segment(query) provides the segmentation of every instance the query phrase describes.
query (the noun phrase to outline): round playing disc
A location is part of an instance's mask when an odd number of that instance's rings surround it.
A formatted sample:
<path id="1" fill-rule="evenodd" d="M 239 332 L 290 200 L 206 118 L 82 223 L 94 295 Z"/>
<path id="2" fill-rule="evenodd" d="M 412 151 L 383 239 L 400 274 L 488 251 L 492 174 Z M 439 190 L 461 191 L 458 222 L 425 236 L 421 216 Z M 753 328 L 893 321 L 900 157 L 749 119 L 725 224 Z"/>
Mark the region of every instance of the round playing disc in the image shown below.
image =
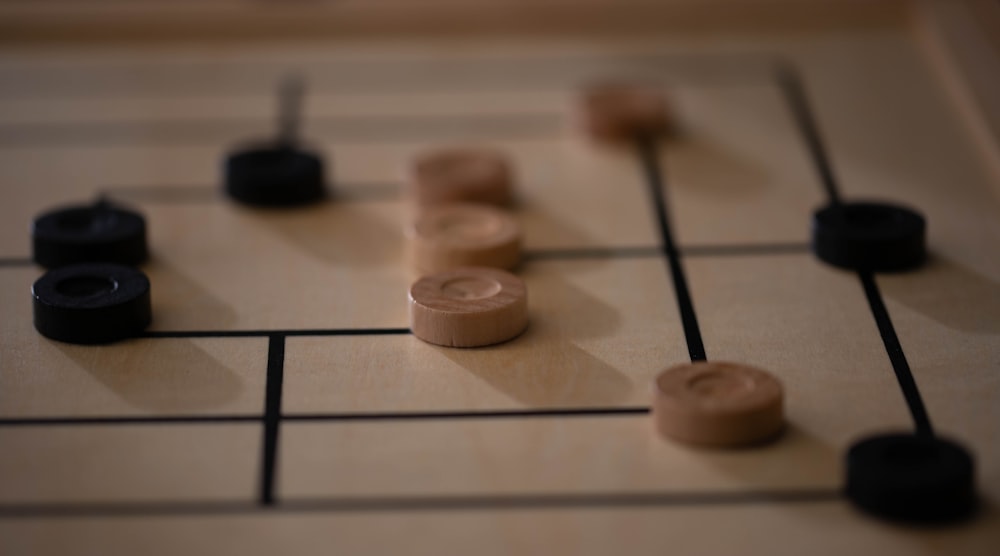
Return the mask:
<path id="1" fill-rule="evenodd" d="M 620 83 L 604 83 L 591 86 L 585 89 L 582 95 L 580 111 L 583 128 L 595 140 L 613 142 L 633 139 L 639 136 L 661 135 L 669 133 L 671 129 L 671 117 L 667 102 L 662 93 L 652 88 L 634 84 Z"/>
<path id="2" fill-rule="evenodd" d="M 103 202 L 99 202 L 92 205 L 79 205 L 63 207 L 44 213 L 35 219 L 32 226 L 33 259 L 37 264 L 49 268 L 88 262 L 107 262 L 134 265 L 142 264 L 148 257 L 145 220 L 139 213 Z"/>
<path id="3" fill-rule="evenodd" d="M 407 181 L 410 194 L 419 204 L 426 205 L 456 202 L 470 202 L 500 205 L 510 204 L 512 189 L 512 172 L 507 157 L 498 151 L 484 148 L 446 148 L 422 154 L 413 160 Z"/>
<path id="4" fill-rule="evenodd" d="M 925 239 L 926 225 L 923 216 L 908 208 L 888 203 L 866 202 L 853 202 L 829 205 L 816 211 L 813 218 L 812 241 L 814 252 L 820 259 L 832 265 L 855 270 L 888 271 L 906 270 L 920 266 L 926 259 Z"/>
<path id="5" fill-rule="evenodd" d="M 225 159 L 225 191 L 231 198 L 248 205 L 268 207 L 283 207 L 307 204 L 321 200 L 326 196 L 324 163 L 318 155 L 292 146 L 279 144 L 272 146 L 258 146 L 234 151 Z"/>
<path id="6" fill-rule="evenodd" d="M 490 206 L 471 204 L 447 204 L 427 208 L 421 211 L 413 223 L 406 231 L 411 261 L 416 271 L 426 274 L 466 266 L 484 266 L 508 269 L 515 267 L 520 259 L 521 236 L 518 222 L 508 212 Z"/>
<path id="7" fill-rule="evenodd" d="M 41 334 L 52 339 L 75 344 L 94 344 L 107 343 L 135 336 L 147 327 L 151 321 L 150 283 L 145 274 L 133 268 L 114 264 L 81 264 L 61 267 L 47 272 L 32 285 L 34 325 Z"/>
<path id="8" fill-rule="evenodd" d="M 685 443 L 722 447 L 734 447 L 760 443 L 776 437 L 784 427 L 783 408 L 783 390 L 778 380 L 765 371 L 739 364 L 715 362 L 697 362 L 672 367 L 659 374 L 655 381 L 655 391 L 652 413 L 656 428 L 665 437 Z"/>
<path id="9" fill-rule="evenodd" d="M 527 294 L 524 282 L 514 275 L 502 270 L 482 267 L 466 267 L 422 277 L 411 286 L 409 294 L 410 322 L 413 334 L 426 342 L 451 347 L 478 347 L 504 342 L 521 334 L 527 326 Z"/>
<path id="10" fill-rule="evenodd" d="M 846 494 L 853 503 L 867 512 L 890 519 L 913 522 L 949 522 L 969 516 L 974 512 L 976 505 L 974 486 L 974 462 L 969 453 L 959 445 L 945 439 L 907 434 L 885 434 L 861 440 L 849 449 L 846 460 Z"/>

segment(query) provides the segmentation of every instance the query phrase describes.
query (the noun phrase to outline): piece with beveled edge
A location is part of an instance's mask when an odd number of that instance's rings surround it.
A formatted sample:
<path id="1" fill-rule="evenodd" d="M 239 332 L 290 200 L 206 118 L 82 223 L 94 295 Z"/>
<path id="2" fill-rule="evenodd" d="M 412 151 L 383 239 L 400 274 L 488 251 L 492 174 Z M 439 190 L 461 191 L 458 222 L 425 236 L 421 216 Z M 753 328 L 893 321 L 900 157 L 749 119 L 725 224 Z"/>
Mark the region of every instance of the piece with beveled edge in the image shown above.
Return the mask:
<path id="1" fill-rule="evenodd" d="M 653 420 L 658 431 L 667 438 L 689 444 L 718 447 L 737 447 L 757 444 L 776 438 L 784 427 L 783 389 L 779 381 L 769 373 L 746 365 L 723 362 L 694 362 L 669 368 L 658 375 L 654 383 Z"/>
<path id="2" fill-rule="evenodd" d="M 411 286 L 409 293 L 410 328 L 415 336 L 429 343 L 451 347 L 478 347 L 505 342 L 521 334 L 528 325 L 527 292 L 525 283 L 515 275 L 499 269 L 482 267 L 464 267 L 422 277 Z"/>
<path id="3" fill-rule="evenodd" d="M 890 433 L 868 437 L 853 444 L 846 455 L 846 496 L 858 507 L 868 513 L 891 520 L 914 523 L 946 523 L 958 521 L 973 516 L 977 505 L 974 483 L 974 462 L 968 451 L 957 443 L 938 437 L 905 433 Z"/>
<path id="4" fill-rule="evenodd" d="M 93 263 L 65 266 L 49 271 L 36 281 L 31 288 L 33 303 L 34 325 L 41 334 L 51 339 L 76 344 L 104 344 L 136 336 L 150 324 L 152 318 L 150 283 L 145 274 L 134 268 L 115 264 Z"/>
<path id="5" fill-rule="evenodd" d="M 815 255 L 828 264 L 852 270 L 877 271 L 900 271 L 917 268 L 926 260 L 926 221 L 916 210 L 899 205 L 885 202 L 862 201 L 854 202 L 833 203 L 814 212 L 812 227 L 812 244 Z"/>

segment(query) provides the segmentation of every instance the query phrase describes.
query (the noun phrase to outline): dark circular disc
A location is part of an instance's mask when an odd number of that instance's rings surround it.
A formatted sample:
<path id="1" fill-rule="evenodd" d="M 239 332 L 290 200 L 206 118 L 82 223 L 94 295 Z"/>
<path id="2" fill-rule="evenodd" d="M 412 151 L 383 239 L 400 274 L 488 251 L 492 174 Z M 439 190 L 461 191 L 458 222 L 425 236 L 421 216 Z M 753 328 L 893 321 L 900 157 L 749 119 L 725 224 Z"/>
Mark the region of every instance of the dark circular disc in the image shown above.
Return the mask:
<path id="1" fill-rule="evenodd" d="M 101 344 L 136 336 L 150 324 L 152 315 L 149 281 L 145 274 L 135 268 L 114 264 L 93 263 L 61 267 L 47 272 L 33 284 L 32 291 L 35 328 L 43 335 L 52 339 L 75 344 Z"/>
<path id="2" fill-rule="evenodd" d="M 92 205 L 81 205 L 61 207 L 38 216 L 33 222 L 32 229 L 33 259 L 37 264 L 49 268 L 81 263 L 102 262 L 137 265 L 147 260 L 148 256 L 145 219 L 138 213 L 102 201 Z"/>
<path id="3" fill-rule="evenodd" d="M 926 259 L 925 237 L 926 233 L 926 221 L 920 214 L 908 208 L 888 203 L 870 202 L 852 202 L 828 205 L 814 212 L 812 227 L 812 243 L 815 254 L 822 260 L 834 266 L 856 270 L 885 271 L 896 271 L 919 267 Z"/>
<path id="4" fill-rule="evenodd" d="M 325 173 L 323 160 L 316 154 L 286 145 L 258 146 L 234 151 L 225 159 L 225 189 L 228 195 L 238 201 L 248 205 L 278 207 L 301 205 L 318 201 L 325 197 Z"/>
<path id="5" fill-rule="evenodd" d="M 898 433 L 875 436 L 857 442 L 848 451 L 846 465 L 847 482 L 846 494 L 853 503 L 867 512 L 892 520 L 920 523 L 943 523 L 956 521 L 972 515 L 976 506 L 974 483 L 974 463 L 970 454 L 961 446 L 941 438 Z"/>

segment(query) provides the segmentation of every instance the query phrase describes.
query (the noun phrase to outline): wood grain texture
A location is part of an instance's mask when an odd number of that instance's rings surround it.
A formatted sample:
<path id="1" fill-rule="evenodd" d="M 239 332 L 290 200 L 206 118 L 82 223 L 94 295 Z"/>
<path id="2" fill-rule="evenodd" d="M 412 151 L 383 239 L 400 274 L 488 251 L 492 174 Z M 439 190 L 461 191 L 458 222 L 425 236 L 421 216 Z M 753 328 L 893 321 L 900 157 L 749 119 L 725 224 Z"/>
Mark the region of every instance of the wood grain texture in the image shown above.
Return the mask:
<path id="1" fill-rule="evenodd" d="M 42 16 L 46 3 L 0 4 L 5 41 L 0 58 L 0 445 L 0 542 L 2 553 L 268 553 L 697 554 L 991 554 L 1000 530 L 1000 398 L 995 369 L 1000 349 L 1000 211 L 986 143 L 958 117 L 967 104 L 947 91 L 942 71 L 903 15 L 913 3 L 807 3 L 762 22 L 760 5 L 720 11 L 715 4 L 659 2 L 613 17 L 584 5 L 578 15 L 525 22 L 524 11 L 481 8 L 480 25 L 421 35 L 456 22 L 410 22 L 407 12 L 376 25 L 383 2 L 343 4 L 371 15 L 330 24 L 326 5 L 298 11 L 305 24 L 271 14 L 210 15 L 219 5 L 203 3 L 205 19 L 184 32 L 183 3 L 161 28 L 137 14 L 72 21 L 85 7 Z M 826 200 L 817 169 L 773 69 L 778 58 L 799 71 L 843 197 L 904 201 L 927 216 L 930 259 L 918 272 L 875 277 L 935 430 L 968 446 L 976 457 L 983 508 L 976 519 L 956 527 L 921 530 L 858 514 L 842 496 L 844 450 L 860 437 L 914 426 L 858 276 L 820 264 L 807 248 L 809 215 Z M 530 291 L 530 326 L 513 341 L 475 349 L 451 349 L 423 342 L 408 331 L 404 173 L 416 154 L 445 145 L 485 145 L 505 151 L 519 174 L 517 202 L 509 207 L 523 227 L 525 257 L 517 273 Z M 634 148 L 602 149 L 577 133 L 573 111 L 582 84 L 606 78 L 646 81 L 668 96 L 685 135 L 654 148 L 678 252 L 708 357 L 766 368 L 784 385 L 787 429 L 775 442 L 747 450 L 704 450 L 661 439 L 648 412 L 656 373 L 690 359 L 646 172 Z M 59 203 L 93 200 L 99 193 L 131 205 L 148 219 L 155 320 L 147 336 L 107 347 L 67 346 L 41 338 L 31 325 L 29 287 L 42 271 L 28 263 L 30 218 Z M 336 197 L 294 212 L 256 210 L 232 205 L 221 193 L 219 158 L 236 143 L 273 132 L 273 85 L 292 68 L 310 82 L 304 134 L 332 163 Z M 407 33 L 348 40 L 341 33 L 387 32 L 395 26 Z M 215 45 L 205 38 L 231 23 Z"/>

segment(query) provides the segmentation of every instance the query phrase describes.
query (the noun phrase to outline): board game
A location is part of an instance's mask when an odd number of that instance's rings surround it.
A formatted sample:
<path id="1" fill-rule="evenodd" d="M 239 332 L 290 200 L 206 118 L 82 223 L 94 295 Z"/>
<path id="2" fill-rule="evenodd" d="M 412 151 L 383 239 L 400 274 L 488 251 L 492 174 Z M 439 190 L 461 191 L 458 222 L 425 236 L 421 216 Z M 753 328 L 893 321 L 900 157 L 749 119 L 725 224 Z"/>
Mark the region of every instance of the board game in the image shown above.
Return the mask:
<path id="1" fill-rule="evenodd" d="M 658 9 L 640 1 L 601 31 L 600 9 L 584 8 L 561 25 L 509 28 L 503 2 L 476 2 L 449 21 L 448 31 L 406 23 L 409 8 L 384 0 L 369 8 L 296 5 L 284 25 L 304 29 L 299 36 L 270 36 L 258 5 L 232 16 L 256 33 L 211 38 L 207 31 L 232 3 L 211 2 L 156 27 L 157 12 L 124 13 L 142 24 L 114 40 L 94 40 L 103 24 L 112 39 L 123 24 L 78 7 L 70 16 L 0 5 L 0 29 L 25 25 L 0 45 L 0 554 L 346 553 L 405 554 L 847 554 L 993 554 L 1000 545 L 1000 175 L 993 74 L 966 69 L 1000 51 L 975 47 L 970 34 L 958 51 L 938 49 L 912 12 L 986 3 L 792 2 L 806 15 L 740 25 L 705 8 L 675 11 L 700 23 L 685 31 L 645 20 Z M 430 147 L 487 146 L 508 153 L 516 174 L 513 211 L 524 232 L 524 254 L 515 272 L 527 285 L 529 328 L 510 342 L 468 349 L 434 346 L 411 335 L 406 291 L 418 276 L 406 262 L 403 228 L 413 210 L 402 190 L 411 159 Z M 93 347 L 49 340 L 33 328 L 31 287 L 45 271 L 32 260 L 31 220 L 52 208 L 101 198 L 144 214 L 148 226 L 153 323 L 135 338 Z M 978 508 L 970 518 L 931 526 L 886 520 L 860 510 L 844 495 L 845 452 L 866 435 L 932 430 L 973 455 Z M 701 359 L 746 363 L 773 373 L 785 387 L 785 430 L 774 442 L 742 449 L 697 448 L 662 438 L 649 417 L 654 378 L 667 367 Z M 277 87 L 291 73 L 306 83 L 301 131 L 304 142 L 326 157 L 329 199 L 302 208 L 252 208 L 233 202 L 222 190 L 222 161 L 233 148 L 277 132 Z M 836 199 L 885 200 L 914 208 L 926 217 L 928 261 L 917 270 L 875 274 L 835 268 L 817 259 L 810 244 L 813 211 Z M 614 146 L 593 143 L 579 131 L 580 87 L 608 79 L 642 83 L 663 93 L 678 121 L 675 137 Z M 321 33 L 339 8 L 358 21 L 355 33 Z M 459 16 L 469 17 L 483 32 L 456 32 Z M 454 4 L 427 2 L 429 13 L 446 13 Z"/>

